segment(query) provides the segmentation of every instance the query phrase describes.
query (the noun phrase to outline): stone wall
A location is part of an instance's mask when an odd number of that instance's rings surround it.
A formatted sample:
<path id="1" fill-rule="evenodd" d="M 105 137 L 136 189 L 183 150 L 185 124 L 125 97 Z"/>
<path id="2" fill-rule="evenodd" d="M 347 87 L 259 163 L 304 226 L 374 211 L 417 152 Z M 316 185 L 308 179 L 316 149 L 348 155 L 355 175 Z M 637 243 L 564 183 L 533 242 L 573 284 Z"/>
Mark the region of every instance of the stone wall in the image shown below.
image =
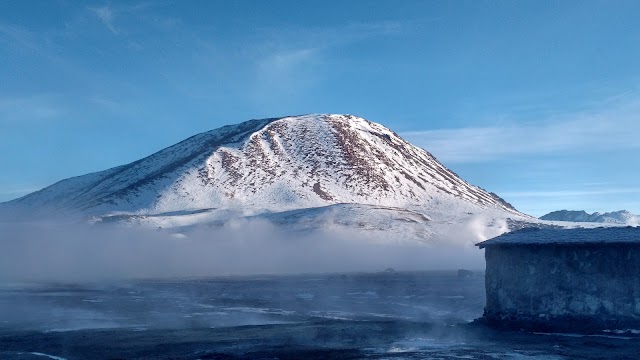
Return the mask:
<path id="1" fill-rule="evenodd" d="M 483 319 L 495 326 L 539 330 L 551 330 L 586 331 L 606 329 L 640 328 L 640 246 L 634 245 L 526 246 L 490 246 L 485 249 L 486 267 L 486 285 L 487 301 Z"/>

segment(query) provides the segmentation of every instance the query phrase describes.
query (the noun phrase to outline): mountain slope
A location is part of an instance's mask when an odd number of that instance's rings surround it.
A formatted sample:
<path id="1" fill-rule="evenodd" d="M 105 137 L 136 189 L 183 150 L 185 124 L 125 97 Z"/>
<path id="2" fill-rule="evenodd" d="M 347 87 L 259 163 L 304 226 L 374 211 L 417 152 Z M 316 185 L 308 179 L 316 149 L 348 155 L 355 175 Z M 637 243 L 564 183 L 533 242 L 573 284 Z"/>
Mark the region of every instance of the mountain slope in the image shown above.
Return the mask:
<path id="1" fill-rule="evenodd" d="M 498 196 L 468 183 L 442 165 L 429 153 L 412 145 L 384 126 L 350 115 L 308 115 L 290 117 L 253 120 L 199 134 L 138 161 L 104 171 L 64 180 L 39 191 L 4 204 L 7 208 L 38 209 L 78 212 L 87 215 L 102 215 L 111 213 L 152 214 L 203 209 L 238 209 L 244 215 L 318 207 L 342 203 L 366 204 L 418 210 L 422 213 L 451 214 L 473 214 L 487 211 L 523 216 Z"/>
<path id="2" fill-rule="evenodd" d="M 619 224 L 632 225 L 636 226 L 640 224 L 640 216 L 631 214 L 629 211 L 623 210 L 613 212 L 601 213 L 597 212 L 590 214 L 584 211 L 577 211 L 562 210 L 558 211 L 554 211 L 539 218 L 542 220 L 557 221 L 582 222 L 593 222 L 598 223 Z"/>

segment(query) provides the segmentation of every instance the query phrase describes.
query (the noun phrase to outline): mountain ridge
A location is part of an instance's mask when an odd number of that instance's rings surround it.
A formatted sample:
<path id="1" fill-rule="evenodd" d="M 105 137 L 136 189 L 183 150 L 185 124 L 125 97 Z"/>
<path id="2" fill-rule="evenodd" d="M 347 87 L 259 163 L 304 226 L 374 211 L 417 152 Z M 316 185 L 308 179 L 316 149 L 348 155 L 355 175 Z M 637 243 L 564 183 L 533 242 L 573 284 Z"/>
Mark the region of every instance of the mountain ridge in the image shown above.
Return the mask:
<path id="1" fill-rule="evenodd" d="M 640 225 L 640 216 L 633 214 L 626 210 L 622 210 L 602 213 L 596 212 L 590 214 L 583 210 L 560 210 L 558 211 L 554 211 L 540 217 L 541 220 L 556 221 L 583 222 L 603 223 L 612 224 L 620 224 L 637 226 Z"/>

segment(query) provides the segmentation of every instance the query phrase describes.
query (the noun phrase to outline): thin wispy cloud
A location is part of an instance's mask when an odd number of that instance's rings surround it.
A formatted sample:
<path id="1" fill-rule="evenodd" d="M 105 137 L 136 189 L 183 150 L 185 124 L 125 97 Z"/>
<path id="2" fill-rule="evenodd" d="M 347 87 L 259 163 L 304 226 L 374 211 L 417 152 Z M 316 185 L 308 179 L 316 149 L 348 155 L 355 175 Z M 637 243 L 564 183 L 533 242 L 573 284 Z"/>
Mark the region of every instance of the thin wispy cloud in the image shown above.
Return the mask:
<path id="1" fill-rule="evenodd" d="M 65 114 L 65 108 L 59 104 L 58 97 L 47 94 L 38 94 L 40 95 L 22 96 L 24 97 L 16 96 L 0 97 L 0 123 L 17 123 L 55 119 Z"/>
<path id="2" fill-rule="evenodd" d="M 20 196 L 28 194 L 39 190 L 43 188 L 41 187 L 26 187 L 24 188 L 20 188 L 8 189 L 0 190 L 0 195 L 9 196 Z"/>
<path id="3" fill-rule="evenodd" d="M 69 84 L 73 84 L 77 88 L 62 90 L 40 90 L 38 82 L 34 82 L 35 87 L 29 92 L 18 91 L 9 95 L 0 95 L 0 124 L 40 121 L 63 118 L 79 108 L 99 107 L 99 112 L 105 109 L 114 112 L 122 112 L 123 106 L 116 99 L 127 91 L 137 91 L 135 85 L 127 78 L 119 77 L 96 68 L 94 64 L 81 61 L 72 54 L 63 50 L 77 45 L 77 33 L 83 30 L 85 20 L 72 19 L 61 27 L 48 29 L 35 29 L 19 25 L 0 23 L 0 44 L 6 45 L 3 49 L 9 58 L 24 59 L 38 63 L 38 67 L 33 69 L 33 73 L 44 74 L 44 78 L 53 73 L 58 79 L 64 79 Z M 19 61 L 14 60 L 12 65 L 19 71 L 22 66 Z M 130 11 L 142 11 L 144 7 L 132 7 Z"/>
<path id="4" fill-rule="evenodd" d="M 0 203 L 13 200 L 42 189 L 43 186 L 38 187 L 34 186 L 25 185 L 22 187 L 16 187 L 16 185 L 10 186 L 0 185 Z"/>
<path id="5" fill-rule="evenodd" d="M 266 67 L 280 71 L 286 71 L 308 61 L 313 58 L 314 55 L 317 51 L 317 49 L 309 48 L 311 49 L 303 49 L 281 52 L 273 54 L 264 60 L 259 62 L 258 67 Z"/>
<path id="6" fill-rule="evenodd" d="M 53 41 L 42 34 L 37 33 L 20 26 L 9 24 L 4 24 L 0 23 L 0 40 L 4 40 L 11 48 L 17 49 L 21 52 L 26 51 L 30 54 L 38 56 L 47 60 L 51 63 L 61 67 L 70 67 L 67 61 L 55 51 L 51 49 L 51 46 Z"/>
<path id="7" fill-rule="evenodd" d="M 6 24 L 0 24 L 0 36 L 8 42 L 12 44 L 17 45 L 28 48 L 32 50 L 37 50 L 38 47 L 32 37 L 31 33 L 25 29 L 14 25 Z"/>
<path id="8" fill-rule="evenodd" d="M 640 96 L 625 96 L 612 99 L 578 112 L 556 115 L 534 122 L 503 121 L 503 125 L 499 126 L 476 127 L 408 132 L 401 134 L 409 140 L 433 153 L 442 161 L 449 163 L 473 163 L 530 155 L 560 154 L 582 152 L 592 152 L 627 149 L 640 149 Z"/>
<path id="9" fill-rule="evenodd" d="M 119 35 L 120 31 L 116 27 L 114 24 L 115 14 L 113 9 L 109 5 L 98 7 L 89 7 L 88 9 L 103 23 L 105 27 L 115 35 Z"/>
<path id="10" fill-rule="evenodd" d="M 331 67 L 331 59 L 335 51 L 341 47 L 378 37 L 398 34 L 407 30 L 407 25 L 399 22 L 387 21 L 383 22 L 359 23 L 350 23 L 339 26 L 317 27 L 295 27 L 274 29 L 264 28 L 258 31 L 266 35 L 255 44 L 251 57 L 256 59 L 255 64 L 254 92 L 259 103 L 267 104 L 290 100 L 295 101 L 292 97 L 306 90 L 322 78 L 322 73 Z"/>
<path id="11" fill-rule="evenodd" d="M 110 110 L 108 111 L 119 113 L 117 112 L 122 112 L 125 110 L 125 106 L 120 102 L 108 97 L 101 95 L 95 95 L 90 97 L 86 100 L 92 104 L 98 106 L 103 109 Z"/>
<path id="12" fill-rule="evenodd" d="M 412 29 L 411 23 L 407 21 L 402 22 L 392 21 L 379 21 L 377 22 L 354 22 L 331 26 L 280 26 L 276 28 L 266 27 L 261 27 L 256 29 L 257 33 L 262 34 L 263 41 L 275 46 L 287 45 L 291 47 L 331 47 L 341 44 L 350 43 L 375 36 L 380 36 L 396 34 Z"/>
<path id="13" fill-rule="evenodd" d="M 565 190 L 549 191 L 545 190 L 537 191 L 526 191 L 506 192 L 502 192 L 501 195 L 511 198 L 525 198 L 529 197 L 534 198 L 544 197 L 553 198 L 578 197 L 618 194 L 640 194 L 640 187 L 636 188 L 608 188 L 592 189 L 570 190 Z"/>
<path id="14" fill-rule="evenodd" d="M 313 27 L 298 29 L 291 29 L 275 35 L 291 44 L 300 43 L 308 46 L 312 44 L 319 48 L 328 48 L 365 40 L 373 37 L 393 35 L 399 34 L 412 28 L 408 22 L 383 21 L 381 22 L 359 23 L 351 23 L 333 27 Z"/>
<path id="15" fill-rule="evenodd" d="M 307 48 L 301 49 L 280 51 L 272 53 L 258 61 L 256 65 L 257 74 L 256 81 L 261 92 L 264 92 L 263 86 L 280 91 L 297 91 L 312 83 L 313 72 L 309 70 L 318 65 L 319 50 L 314 48 Z"/>
<path id="16" fill-rule="evenodd" d="M 82 31 L 77 29 L 77 25 L 65 24 L 65 28 L 44 31 L 30 29 L 22 26 L 0 23 L 0 43 L 3 39 L 8 45 L 4 50 L 8 50 L 10 56 L 21 57 L 26 56 L 31 60 L 47 60 L 43 62 L 40 61 L 37 71 L 53 71 L 61 77 L 74 80 L 81 79 L 85 82 L 90 83 L 93 79 L 95 74 L 95 70 L 89 70 L 87 66 L 81 64 L 62 50 L 69 46 L 77 31 Z M 105 79 L 100 79 L 101 84 L 105 82 Z M 32 96 L 39 96 L 37 93 Z"/>
<path id="17" fill-rule="evenodd" d="M 341 46 L 364 41 L 373 37 L 394 35 L 406 31 L 410 28 L 407 24 L 398 22 L 387 21 L 383 22 L 359 23 L 345 24 L 341 26 L 321 27 L 297 27 L 274 29 L 265 28 L 259 29 L 260 33 L 266 34 L 257 47 L 264 57 L 275 59 L 279 58 L 288 59 L 293 59 L 306 56 L 312 53 L 318 55 L 322 52 L 327 52 Z"/>
<path id="18" fill-rule="evenodd" d="M 114 35 L 123 35 L 122 23 L 126 22 L 131 15 L 135 16 L 136 23 L 140 23 L 141 20 L 147 23 L 151 23 L 157 26 L 168 29 L 176 25 L 177 19 L 152 14 L 147 11 L 152 8 L 166 5 L 166 2 L 144 2 L 120 5 L 115 6 L 110 4 L 98 6 L 91 6 L 86 9 L 94 16 Z"/>

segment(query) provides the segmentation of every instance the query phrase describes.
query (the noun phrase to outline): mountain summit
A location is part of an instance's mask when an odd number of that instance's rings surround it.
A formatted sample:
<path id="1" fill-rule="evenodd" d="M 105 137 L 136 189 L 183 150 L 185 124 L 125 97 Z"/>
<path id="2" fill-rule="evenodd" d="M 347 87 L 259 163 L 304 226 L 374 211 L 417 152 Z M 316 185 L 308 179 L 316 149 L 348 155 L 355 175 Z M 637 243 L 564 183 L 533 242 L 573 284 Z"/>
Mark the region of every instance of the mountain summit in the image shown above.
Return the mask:
<path id="1" fill-rule="evenodd" d="M 412 145 L 384 126 L 352 115 L 305 115 L 288 117 L 252 120 L 199 134 L 140 160 L 104 171 L 68 179 L 3 205 L 30 208 L 50 208 L 92 214 L 116 212 L 131 212 L 139 214 L 152 214 L 214 208 L 235 208 L 250 209 L 250 213 L 274 212 L 346 203 L 368 204 L 404 208 L 429 208 L 441 211 L 465 211 L 469 209 L 492 209 L 520 215 L 514 208 L 496 195 L 466 182 L 440 163 L 428 152 Z"/>

